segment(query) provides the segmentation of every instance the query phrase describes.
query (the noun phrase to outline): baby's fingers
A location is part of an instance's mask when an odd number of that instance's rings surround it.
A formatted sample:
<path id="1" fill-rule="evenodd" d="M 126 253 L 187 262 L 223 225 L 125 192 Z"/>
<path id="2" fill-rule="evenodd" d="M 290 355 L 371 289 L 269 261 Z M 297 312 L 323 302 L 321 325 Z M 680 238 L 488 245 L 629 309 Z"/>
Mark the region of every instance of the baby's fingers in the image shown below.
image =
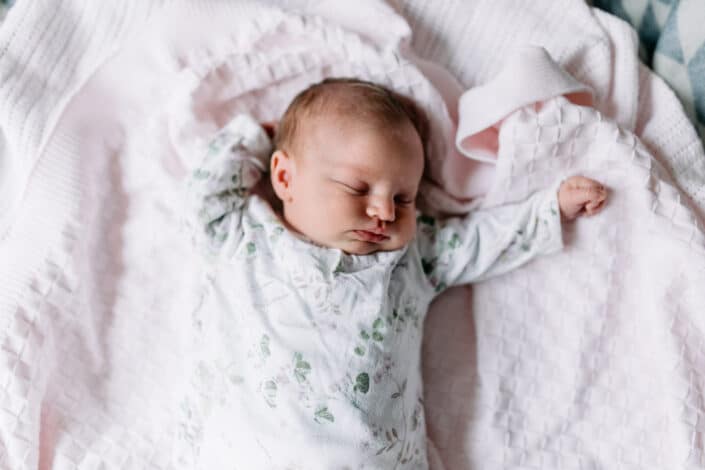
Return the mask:
<path id="1" fill-rule="evenodd" d="M 604 205 L 605 199 L 601 199 L 603 200 L 598 200 L 588 203 L 585 207 L 585 213 L 589 216 L 593 215 L 597 213 L 601 210 Z"/>
<path id="2" fill-rule="evenodd" d="M 581 177 L 577 177 L 580 181 L 574 181 L 570 188 L 574 191 L 573 197 L 583 203 L 587 203 L 597 201 L 604 201 L 606 198 L 606 190 L 604 186 L 596 181 Z"/>
<path id="3" fill-rule="evenodd" d="M 596 186 L 567 186 L 561 189 L 559 196 L 568 204 L 577 205 L 581 206 L 594 201 L 604 200 L 606 196 L 603 189 L 602 190 Z"/>
<path id="4" fill-rule="evenodd" d="M 584 188 L 582 192 L 585 199 L 584 211 L 586 215 L 591 216 L 599 212 L 605 203 L 607 196 L 607 191 L 603 186 L 599 184 L 590 188 Z"/>

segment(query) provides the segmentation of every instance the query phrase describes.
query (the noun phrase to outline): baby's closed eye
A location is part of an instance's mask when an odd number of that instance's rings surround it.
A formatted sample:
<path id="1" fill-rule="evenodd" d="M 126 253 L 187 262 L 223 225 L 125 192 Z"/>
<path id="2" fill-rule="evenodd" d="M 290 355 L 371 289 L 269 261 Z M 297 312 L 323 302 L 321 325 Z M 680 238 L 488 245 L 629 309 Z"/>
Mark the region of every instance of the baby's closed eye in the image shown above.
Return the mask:
<path id="1" fill-rule="evenodd" d="M 395 196 L 394 201 L 397 204 L 404 206 L 410 205 L 414 203 L 416 198 L 405 195 L 398 195 L 400 196 Z"/>
<path id="2" fill-rule="evenodd" d="M 332 179 L 330 180 L 340 187 L 345 192 L 354 196 L 366 196 L 370 193 L 370 189 L 369 185 L 363 182 L 341 180 L 337 179 Z M 394 204 L 404 208 L 412 205 L 415 203 L 416 197 L 406 192 L 402 192 L 393 196 Z"/>
<path id="3" fill-rule="evenodd" d="M 342 187 L 343 189 L 352 194 L 361 196 L 367 194 L 369 188 L 365 185 L 356 183 L 340 181 L 338 180 L 332 180 L 336 183 Z"/>

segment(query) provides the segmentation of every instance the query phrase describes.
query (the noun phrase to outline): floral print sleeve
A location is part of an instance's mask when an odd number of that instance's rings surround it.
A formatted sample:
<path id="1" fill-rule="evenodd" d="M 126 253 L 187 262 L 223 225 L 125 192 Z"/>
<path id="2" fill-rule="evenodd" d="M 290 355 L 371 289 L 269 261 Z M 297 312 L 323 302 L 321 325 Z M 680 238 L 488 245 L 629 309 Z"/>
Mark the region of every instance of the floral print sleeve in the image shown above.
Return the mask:
<path id="1" fill-rule="evenodd" d="M 240 114 L 235 117 L 212 138 L 201 163 L 190 175 L 187 182 L 186 195 L 190 207 L 186 222 L 195 244 L 205 255 L 216 255 L 227 240 L 237 244 L 242 238 L 241 217 L 249 191 L 255 186 L 267 168 L 271 149 L 270 139 L 258 123 L 250 115 Z"/>
<path id="2" fill-rule="evenodd" d="M 555 252 L 562 248 L 561 220 L 557 197 L 558 186 L 554 185 L 549 189 L 538 192 L 523 202 L 474 211 L 463 217 L 454 217 L 442 221 L 423 215 L 419 216 L 416 240 L 421 258 L 421 266 L 425 275 L 437 293 L 448 287 L 482 280 L 505 273 L 522 265 L 538 255 Z"/>

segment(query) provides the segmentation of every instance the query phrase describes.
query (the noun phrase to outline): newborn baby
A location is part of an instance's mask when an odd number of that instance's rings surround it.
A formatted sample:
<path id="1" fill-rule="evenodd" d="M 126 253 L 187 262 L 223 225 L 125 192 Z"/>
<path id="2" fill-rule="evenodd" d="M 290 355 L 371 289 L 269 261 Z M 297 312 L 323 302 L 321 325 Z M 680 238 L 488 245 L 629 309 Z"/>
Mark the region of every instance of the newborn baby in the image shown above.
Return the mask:
<path id="1" fill-rule="evenodd" d="M 195 242 L 212 262 L 202 301 L 192 316 L 197 345 L 189 392 L 182 401 L 177 464 L 191 468 L 263 470 L 400 469 L 428 469 L 420 360 L 423 323 L 430 302 L 444 289 L 502 274 L 538 256 L 561 249 L 561 221 L 600 211 L 607 193 L 597 181 L 575 176 L 535 194 L 523 202 L 439 221 L 416 211 L 417 194 L 424 167 L 426 128 L 423 116 L 408 99 L 378 85 L 353 79 L 328 79 L 305 90 L 293 100 L 278 126 L 275 152 L 263 127 L 247 115 L 238 115 L 214 137 L 200 167 L 191 174 L 189 188 Z M 282 209 L 280 213 L 251 191 L 267 168 Z"/>

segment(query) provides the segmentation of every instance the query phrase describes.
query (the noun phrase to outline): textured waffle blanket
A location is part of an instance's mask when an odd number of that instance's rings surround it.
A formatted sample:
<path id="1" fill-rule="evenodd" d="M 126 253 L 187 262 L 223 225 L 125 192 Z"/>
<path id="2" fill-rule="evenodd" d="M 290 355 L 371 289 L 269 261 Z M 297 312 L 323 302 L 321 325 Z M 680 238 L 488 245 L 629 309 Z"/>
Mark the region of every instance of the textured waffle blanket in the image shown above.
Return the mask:
<path id="1" fill-rule="evenodd" d="M 394 6 L 368 0 L 347 11 L 339 1 L 281 1 L 282 10 L 269 10 L 268 3 L 147 1 L 97 2 L 35 0 L 16 3 L 0 32 L 0 468 L 169 469 L 189 317 L 201 294 L 195 289 L 202 267 L 177 229 L 180 214 L 176 194 L 184 174 L 196 163 L 182 156 L 236 111 L 247 110 L 263 120 L 276 117 L 295 90 L 326 75 L 352 74 L 381 81 L 415 97 L 430 112 L 434 133 L 429 166 L 437 181 L 426 188 L 430 206 L 450 211 L 467 210 L 467 197 L 483 195 L 472 204 L 489 206 L 517 200 L 559 175 L 581 173 L 607 183 L 611 202 L 600 217 L 565 226 L 565 250 L 495 280 L 449 291 L 432 306 L 425 326 L 424 387 L 429 456 L 433 470 L 494 469 L 701 468 L 705 463 L 705 298 L 699 289 L 705 282 L 703 225 L 705 161 L 698 137 L 674 95 L 636 60 L 636 39 L 625 25 L 578 2 L 505 0 L 449 2 L 403 1 Z M 591 107 L 564 89 L 518 101 L 504 100 L 522 88 L 521 76 L 503 89 L 510 49 L 528 44 L 540 45 L 590 93 Z M 239 455 L 235 447 L 222 466 L 231 467 Z M 500 101 L 508 105 L 501 113 L 490 113 Z M 464 119 L 469 114 L 487 114 L 486 120 Z M 422 58 L 441 64 L 451 75 Z"/>

